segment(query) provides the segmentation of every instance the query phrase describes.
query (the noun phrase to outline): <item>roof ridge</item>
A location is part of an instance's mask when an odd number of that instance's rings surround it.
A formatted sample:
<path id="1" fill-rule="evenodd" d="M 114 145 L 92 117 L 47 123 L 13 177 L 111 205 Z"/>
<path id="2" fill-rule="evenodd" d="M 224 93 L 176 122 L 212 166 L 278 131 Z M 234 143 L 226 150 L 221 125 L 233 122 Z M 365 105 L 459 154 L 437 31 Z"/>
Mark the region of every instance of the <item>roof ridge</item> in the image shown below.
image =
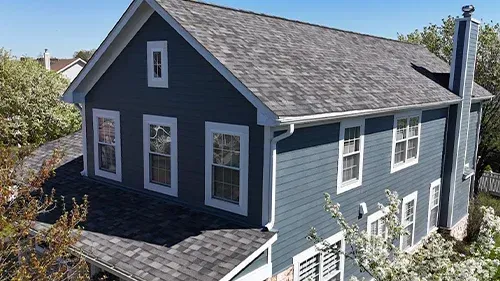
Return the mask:
<path id="1" fill-rule="evenodd" d="M 390 38 L 368 34 L 336 28 L 324 25 L 293 19 L 288 18 L 280 16 L 267 14 L 243 9 L 220 5 L 207 2 L 203 2 L 206 0 L 183 0 L 181 1 L 189 2 L 195 4 L 199 4 L 213 7 L 218 8 L 249 14 L 270 18 L 292 22 L 326 29 L 331 30 L 352 34 L 362 36 L 370 37 L 389 41 L 397 43 L 405 44 L 420 47 L 422 47 L 422 45 L 414 43 L 402 41 Z"/>

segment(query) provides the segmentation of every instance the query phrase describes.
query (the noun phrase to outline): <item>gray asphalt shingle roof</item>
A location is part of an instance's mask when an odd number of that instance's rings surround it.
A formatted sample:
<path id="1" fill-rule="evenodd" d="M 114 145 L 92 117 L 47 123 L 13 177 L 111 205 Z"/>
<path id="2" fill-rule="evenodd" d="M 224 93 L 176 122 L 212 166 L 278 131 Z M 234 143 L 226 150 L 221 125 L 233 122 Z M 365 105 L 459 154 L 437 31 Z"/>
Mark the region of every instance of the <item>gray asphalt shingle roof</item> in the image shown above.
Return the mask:
<path id="1" fill-rule="evenodd" d="M 212 281 L 219 280 L 223 277 L 275 235 L 271 232 L 264 232 L 259 229 L 241 225 L 231 221 L 169 202 L 163 199 L 99 183 L 80 176 L 80 172 L 83 167 L 82 156 L 56 169 L 56 176 L 46 182 L 46 189 L 56 188 L 57 194 L 64 195 L 67 200 L 67 206 L 71 206 L 70 197 L 81 198 L 87 193 L 90 203 L 89 212 L 80 241 L 76 246 L 84 252 L 84 254 L 137 280 L 154 281 L 166 280 L 170 281 L 201 280 Z M 38 228 L 47 223 L 53 223 L 60 213 L 55 211 L 40 218 Z"/>
<path id="2" fill-rule="evenodd" d="M 279 117 L 286 117 L 358 110 L 386 108 L 458 100 L 457 96 L 447 89 L 450 66 L 435 56 L 422 46 L 305 23 L 276 17 L 186 0 L 156 0 L 161 6 L 230 71 L 258 98 Z M 489 96 L 488 92 L 478 85 L 474 87 L 474 96 Z"/>

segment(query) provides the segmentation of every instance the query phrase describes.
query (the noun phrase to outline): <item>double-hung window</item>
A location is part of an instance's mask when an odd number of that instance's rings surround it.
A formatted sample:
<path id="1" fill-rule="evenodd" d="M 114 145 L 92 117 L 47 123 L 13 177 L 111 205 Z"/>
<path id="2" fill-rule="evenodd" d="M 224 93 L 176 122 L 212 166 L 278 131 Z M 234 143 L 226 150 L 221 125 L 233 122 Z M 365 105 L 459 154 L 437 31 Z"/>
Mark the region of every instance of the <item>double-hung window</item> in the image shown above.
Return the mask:
<path id="1" fill-rule="evenodd" d="M 151 87 L 168 88 L 168 60 L 167 45 L 167 41 L 151 41 L 147 43 L 147 66 L 148 86 Z"/>
<path id="2" fill-rule="evenodd" d="M 341 193 L 354 188 L 360 186 L 362 182 L 363 156 L 364 144 L 364 119 L 359 119 L 357 120 L 352 120 L 342 121 L 340 125 L 339 148 L 338 174 L 337 185 L 337 194 Z"/>
<path id="3" fill-rule="evenodd" d="M 173 196 L 177 196 L 178 191 L 177 186 L 177 122 L 176 118 L 148 115 L 143 115 L 143 134 L 144 156 L 144 187 L 150 190 L 166 194 Z"/>
<path id="4" fill-rule="evenodd" d="M 322 281 L 339 281 L 343 280 L 344 270 L 344 256 L 345 246 L 342 233 L 337 233 L 326 240 L 330 246 L 338 250 L 325 252 L 319 251 L 324 245 L 321 244 L 313 246 L 293 257 L 294 273 L 294 281 L 307 281 L 311 280 Z"/>
<path id="5" fill-rule="evenodd" d="M 414 164 L 418 163 L 420 139 L 421 123 L 421 112 L 413 113 L 402 115 L 396 115 L 394 120 L 393 137 L 392 163 L 391 172 L 394 172 L 405 168 Z"/>
<path id="6" fill-rule="evenodd" d="M 409 249 L 414 246 L 415 221 L 416 217 L 416 211 L 418 192 L 416 191 L 411 194 L 403 198 L 402 207 L 402 217 L 401 221 L 402 227 L 409 233 L 406 235 L 402 235 L 400 238 L 400 248 L 404 250 Z"/>
<path id="7" fill-rule="evenodd" d="M 214 207 L 242 215 L 247 215 L 248 201 L 248 151 L 249 131 L 247 126 L 233 125 L 220 123 L 206 122 L 205 127 L 205 204 Z"/>
<path id="8" fill-rule="evenodd" d="M 372 236 L 377 236 L 385 238 L 387 238 L 388 234 L 388 230 L 385 223 L 384 218 L 389 209 L 385 208 L 383 209 L 378 211 L 367 217 L 367 233 L 371 235 Z"/>
<path id="9" fill-rule="evenodd" d="M 438 228 L 438 223 L 439 213 L 440 195 L 441 183 L 441 179 L 439 179 L 431 183 L 430 190 L 429 200 L 428 221 L 428 233 Z"/>
<path id="10" fill-rule="evenodd" d="M 93 109 L 93 124 L 94 146 L 94 165 L 95 175 L 117 181 L 121 181 L 121 152 L 120 129 L 120 113 L 116 111 Z"/>

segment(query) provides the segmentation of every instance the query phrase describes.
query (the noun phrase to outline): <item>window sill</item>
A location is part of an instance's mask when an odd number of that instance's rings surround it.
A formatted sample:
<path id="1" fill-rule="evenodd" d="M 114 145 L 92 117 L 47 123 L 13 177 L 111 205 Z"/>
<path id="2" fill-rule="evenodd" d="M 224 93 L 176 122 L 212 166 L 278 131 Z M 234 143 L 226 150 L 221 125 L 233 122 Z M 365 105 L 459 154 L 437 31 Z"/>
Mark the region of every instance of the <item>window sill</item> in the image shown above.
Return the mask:
<path id="1" fill-rule="evenodd" d="M 96 168 L 95 173 L 94 171 L 95 175 L 101 177 L 119 182 L 121 182 L 122 181 L 121 176 L 121 174 L 108 172 L 103 170 L 97 169 Z"/>
<path id="2" fill-rule="evenodd" d="M 150 182 L 145 182 L 144 184 L 144 188 L 148 190 L 160 193 L 171 196 L 178 197 L 178 194 L 177 189 L 172 186 L 164 186 L 159 184 L 155 184 Z"/>
<path id="3" fill-rule="evenodd" d="M 221 209 L 226 211 L 244 216 L 247 216 L 247 208 L 241 205 L 241 199 L 239 204 L 235 204 L 231 203 L 221 200 L 209 197 L 211 198 L 205 198 L 205 205 L 216 208 Z"/>
<path id="4" fill-rule="evenodd" d="M 357 179 L 359 180 L 353 180 L 342 183 L 341 185 L 337 187 L 337 194 L 340 194 L 348 191 L 358 187 L 362 185 L 362 183 L 361 179 Z"/>
<path id="5" fill-rule="evenodd" d="M 401 170 L 405 169 L 414 165 L 418 164 L 418 159 L 413 159 L 415 160 L 410 160 L 405 163 L 397 164 L 393 164 L 391 168 L 391 173 L 394 173 Z"/>

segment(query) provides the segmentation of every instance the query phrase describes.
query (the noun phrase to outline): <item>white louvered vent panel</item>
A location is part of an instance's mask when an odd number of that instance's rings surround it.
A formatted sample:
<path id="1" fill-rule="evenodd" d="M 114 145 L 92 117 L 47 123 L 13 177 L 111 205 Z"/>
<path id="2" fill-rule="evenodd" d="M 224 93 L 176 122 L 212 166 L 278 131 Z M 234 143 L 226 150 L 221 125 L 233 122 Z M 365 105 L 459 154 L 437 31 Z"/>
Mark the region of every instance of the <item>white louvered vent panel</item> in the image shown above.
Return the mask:
<path id="1" fill-rule="evenodd" d="M 319 258 L 320 256 L 321 255 L 317 254 L 312 257 L 300 263 L 299 268 L 299 281 L 319 281 Z"/>

